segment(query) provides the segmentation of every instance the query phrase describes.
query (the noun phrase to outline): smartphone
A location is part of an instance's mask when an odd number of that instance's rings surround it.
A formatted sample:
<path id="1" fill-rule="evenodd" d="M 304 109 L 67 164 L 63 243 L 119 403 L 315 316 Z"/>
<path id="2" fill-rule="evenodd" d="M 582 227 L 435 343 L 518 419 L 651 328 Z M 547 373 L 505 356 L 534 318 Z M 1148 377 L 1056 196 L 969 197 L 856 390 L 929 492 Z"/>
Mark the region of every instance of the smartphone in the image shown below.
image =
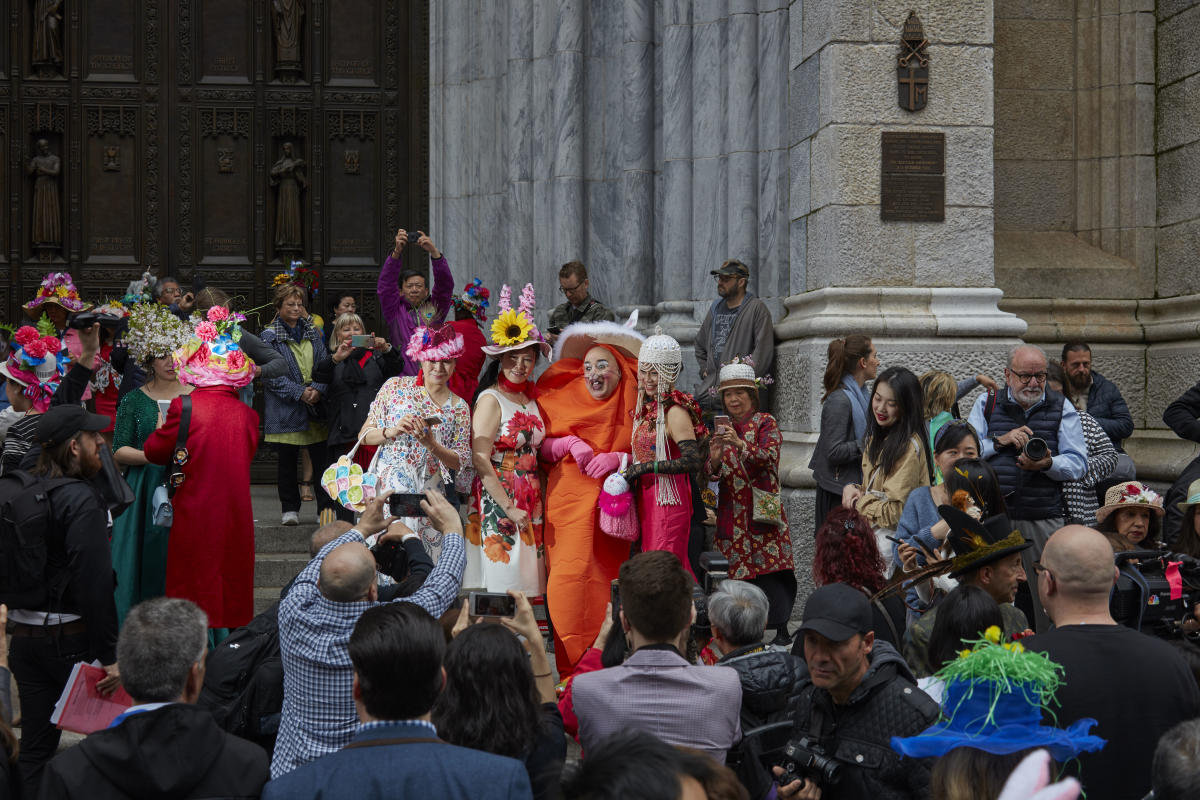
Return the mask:
<path id="1" fill-rule="evenodd" d="M 389 502 L 391 514 L 396 517 L 425 517 L 424 511 L 420 507 L 420 501 L 424 499 L 424 495 L 418 494 L 396 493 L 389 496 Z"/>
<path id="2" fill-rule="evenodd" d="M 158 399 L 156 401 L 160 414 L 164 420 L 167 417 L 171 401 L 172 400 Z"/>
<path id="3" fill-rule="evenodd" d="M 615 579 L 611 581 L 611 593 L 610 598 L 612 610 L 612 619 L 614 623 L 619 623 L 620 619 L 620 604 L 619 579 Z"/>
<path id="4" fill-rule="evenodd" d="M 722 426 L 728 427 L 732 427 L 731 422 L 731 418 L 727 415 L 716 415 L 714 418 L 714 430 L 715 430 Z"/>
<path id="5" fill-rule="evenodd" d="M 547 328 L 547 332 L 554 335 L 558 335 L 562 333 L 564 327 L 560 326 L 550 326 Z"/>
<path id="6" fill-rule="evenodd" d="M 515 598 L 505 593 L 471 592 L 469 596 L 469 614 L 478 617 L 513 617 L 516 612 L 516 602 Z"/>
<path id="7" fill-rule="evenodd" d="M 373 348 L 375 343 L 375 337 L 368 335 L 352 335 L 351 340 L 351 346 L 354 348 Z"/>

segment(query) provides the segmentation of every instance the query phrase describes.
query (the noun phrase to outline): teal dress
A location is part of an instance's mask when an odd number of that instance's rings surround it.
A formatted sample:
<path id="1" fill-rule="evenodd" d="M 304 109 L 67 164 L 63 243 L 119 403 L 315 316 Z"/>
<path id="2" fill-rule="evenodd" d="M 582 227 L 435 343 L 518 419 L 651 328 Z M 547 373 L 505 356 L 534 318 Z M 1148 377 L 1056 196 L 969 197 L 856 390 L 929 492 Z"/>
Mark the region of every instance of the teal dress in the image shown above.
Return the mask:
<path id="1" fill-rule="evenodd" d="M 164 481 L 166 466 L 150 464 L 128 467 L 125 477 L 135 496 L 134 502 L 114 521 L 111 548 L 113 565 L 117 578 L 115 597 L 118 619 L 121 625 L 130 608 L 143 600 L 164 595 L 169 529 L 153 525 L 151 500 L 155 488 Z M 141 450 L 146 439 L 157 428 L 159 413 L 157 402 L 139 389 L 129 392 L 120 402 L 116 414 L 113 444 L 114 451 L 124 446 Z"/>

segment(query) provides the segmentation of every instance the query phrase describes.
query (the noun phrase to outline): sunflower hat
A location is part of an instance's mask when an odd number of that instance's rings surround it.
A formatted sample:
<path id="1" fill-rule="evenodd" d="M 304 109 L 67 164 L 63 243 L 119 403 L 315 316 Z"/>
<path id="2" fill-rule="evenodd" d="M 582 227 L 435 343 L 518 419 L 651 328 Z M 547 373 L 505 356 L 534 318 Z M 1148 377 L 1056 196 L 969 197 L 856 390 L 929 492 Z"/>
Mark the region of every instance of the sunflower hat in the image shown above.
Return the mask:
<path id="1" fill-rule="evenodd" d="M 534 322 L 533 315 L 536 305 L 536 299 L 532 284 L 527 283 L 521 293 L 518 306 L 515 310 L 511 304 L 511 288 L 506 284 L 502 287 L 498 306 L 500 313 L 493 322 L 490 330 L 493 344 L 482 347 L 483 352 L 494 357 L 510 351 L 518 350 L 537 345 L 544 357 L 549 358 L 551 354 L 551 348 Z"/>

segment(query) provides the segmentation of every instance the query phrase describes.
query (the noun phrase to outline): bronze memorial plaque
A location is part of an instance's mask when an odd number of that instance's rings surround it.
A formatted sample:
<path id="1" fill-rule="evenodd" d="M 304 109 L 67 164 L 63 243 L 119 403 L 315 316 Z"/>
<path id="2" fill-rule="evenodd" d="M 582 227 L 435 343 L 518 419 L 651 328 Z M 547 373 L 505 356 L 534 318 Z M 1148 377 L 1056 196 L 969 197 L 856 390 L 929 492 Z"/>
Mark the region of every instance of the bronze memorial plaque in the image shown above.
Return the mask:
<path id="1" fill-rule="evenodd" d="M 882 132 L 881 221 L 942 222 L 945 217 L 945 138 L 942 132 Z"/>

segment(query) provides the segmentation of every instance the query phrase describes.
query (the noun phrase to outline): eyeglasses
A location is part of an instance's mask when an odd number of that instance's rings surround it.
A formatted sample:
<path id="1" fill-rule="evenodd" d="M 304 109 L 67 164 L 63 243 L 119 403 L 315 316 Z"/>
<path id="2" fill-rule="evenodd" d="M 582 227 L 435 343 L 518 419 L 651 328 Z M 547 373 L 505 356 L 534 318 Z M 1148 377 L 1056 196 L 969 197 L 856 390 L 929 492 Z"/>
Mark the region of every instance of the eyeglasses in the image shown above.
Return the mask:
<path id="1" fill-rule="evenodd" d="M 1048 373 L 1044 371 L 1033 373 L 1027 373 L 1019 372 L 1010 369 L 1005 370 L 1018 379 L 1021 384 L 1026 385 L 1032 382 L 1045 383 L 1048 377 Z"/>
<path id="2" fill-rule="evenodd" d="M 1031 563 L 1036 574 L 1046 573 L 1051 579 L 1054 579 L 1054 574 L 1050 569 L 1046 567 L 1039 561 L 1035 561 Z"/>
<path id="3" fill-rule="evenodd" d="M 583 286 L 582 282 L 573 287 L 568 287 L 560 286 L 559 291 L 565 296 L 573 293 L 577 291 Z"/>

